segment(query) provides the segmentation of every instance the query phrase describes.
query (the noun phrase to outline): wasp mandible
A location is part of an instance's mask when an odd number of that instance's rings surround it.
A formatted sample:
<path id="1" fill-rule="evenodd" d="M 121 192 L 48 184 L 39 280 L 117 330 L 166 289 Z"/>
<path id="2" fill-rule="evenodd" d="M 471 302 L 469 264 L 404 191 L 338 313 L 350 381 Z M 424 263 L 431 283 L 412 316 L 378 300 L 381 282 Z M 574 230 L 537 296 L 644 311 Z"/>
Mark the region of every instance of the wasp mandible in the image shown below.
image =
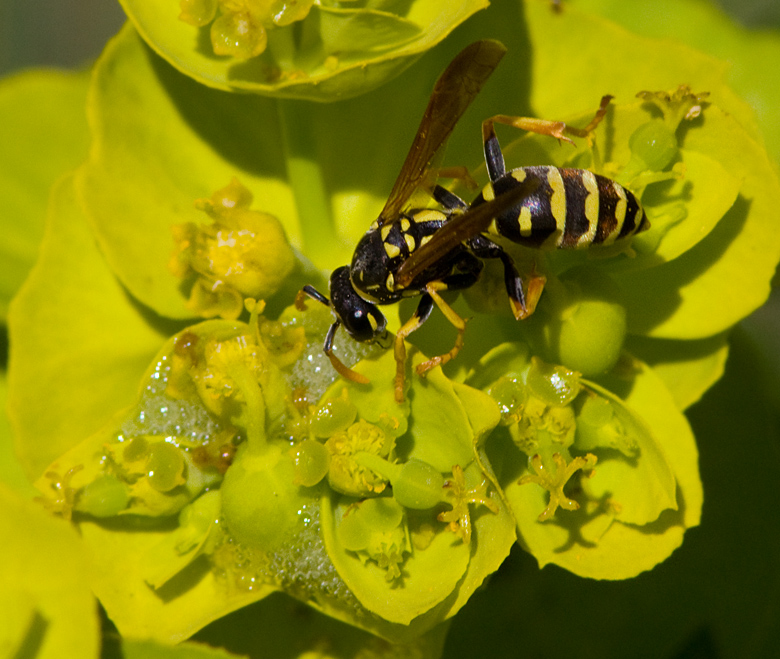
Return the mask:
<path id="1" fill-rule="evenodd" d="M 478 281 L 485 259 L 501 260 L 506 289 L 514 316 L 520 321 L 534 312 L 546 279 L 540 275 L 521 276 L 509 254 L 492 238 L 500 236 L 527 247 L 571 249 L 609 243 L 630 237 L 650 226 L 635 195 L 616 182 L 586 170 L 548 166 L 524 167 L 506 171 L 504 158 L 493 126 L 498 123 L 572 142 L 568 135 L 586 137 L 604 117 L 611 97 L 605 95 L 593 120 L 582 130 L 558 122 L 496 114 L 482 123 L 483 151 L 490 181 L 471 204 L 436 183 L 441 173 L 433 164 L 457 123 L 507 51 L 499 41 L 483 40 L 466 47 L 449 65 L 437 81 L 410 150 L 381 213 L 357 244 L 351 264 L 334 269 L 329 282 L 330 299 L 307 284 L 295 302 L 301 308 L 306 295 L 330 307 L 336 318 L 325 338 L 323 349 L 337 373 L 360 384 L 368 380 L 342 363 L 332 352 L 335 334 L 342 324 L 352 339 L 389 346 L 388 322 L 377 306 L 392 304 L 406 297 L 421 296 L 415 312 L 396 334 L 393 344 L 396 362 L 395 399 L 403 402 L 406 353 L 404 340 L 427 320 L 436 304 L 458 333 L 453 348 L 416 366 L 419 375 L 454 358 L 463 345 L 465 322 L 440 295 L 442 291 L 468 289 Z M 410 208 L 421 192 L 433 198 L 440 208 Z"/>

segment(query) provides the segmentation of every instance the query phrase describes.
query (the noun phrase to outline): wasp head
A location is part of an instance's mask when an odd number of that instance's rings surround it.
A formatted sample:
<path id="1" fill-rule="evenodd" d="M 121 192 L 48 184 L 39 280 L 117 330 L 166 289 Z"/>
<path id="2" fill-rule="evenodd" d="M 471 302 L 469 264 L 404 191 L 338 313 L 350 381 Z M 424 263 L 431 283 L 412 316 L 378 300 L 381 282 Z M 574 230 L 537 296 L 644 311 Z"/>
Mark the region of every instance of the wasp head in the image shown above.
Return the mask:
<path id="1" fill-rule="evenodd" d="M 386 328 L 386 319 L 375 305 L 361 297 L 355 290 L 350 279 L 350 269 L 346 265 L 333 271 L 330 281 L 330 287 L 331 305 L 337 316 L 350 336 L 354 339 L 361 342 L 371 342 L 375 341 L 386 347 L 388 335 Z"/>

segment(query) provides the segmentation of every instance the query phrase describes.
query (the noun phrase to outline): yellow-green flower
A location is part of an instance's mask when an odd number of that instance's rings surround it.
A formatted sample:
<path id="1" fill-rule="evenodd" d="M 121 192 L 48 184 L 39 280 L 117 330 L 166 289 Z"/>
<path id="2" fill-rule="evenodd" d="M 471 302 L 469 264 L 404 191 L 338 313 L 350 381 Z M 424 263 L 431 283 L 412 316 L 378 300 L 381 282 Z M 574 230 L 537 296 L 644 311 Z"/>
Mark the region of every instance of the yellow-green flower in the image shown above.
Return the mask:
<path id="1" fill-rule="evenodd" d="M 40 77 L 40 89 L 66 98 L 75 141 L 59 159 L 18 147 L 0 172 L 40 166 L 40 190 L 52 185 L 51 161 L 65 174 L 53 186 L 39 255 L 26 284 L 15 294 L 32 255 L 4 279 L 3 306 L 10 300 L 9 416 L 21 465 L 47 510 L 76 524 L 80 538 L 29 513 L 35 529 L 61 534 L 66 570 L 87 569 L 74 559 L 84 547 L 90 586 L 122 636 L 176 644 L 208 625 L 231 625 L 231 612 L 250 604 L 251 626 L 275 641 L 290 631 L 307 651 L 338 656 L 441 655 L 448 620 L 471 616 L 481 597 L 500 604 L 490 615 L 514 615 L 538 569 L 509 570 L 512 597 L 488 589 L 463 608 L 519 544 L 538 564 L 564 567 L 566 588 L 585 588 L 575 578 L 626 580 L 663 563 L 699 523 L 703 499 L 696 444 L 685 413 L 722 375 L 729 330 L 765 300 L 780 251 L 775 215 L 780 184 L 749 107 L 730 90 L 721 63 L 679 44 L 637 37 L 571 3 L 499 1 L 430 50 L 484 3 L 386 2 L 125 2 L 131 21 L 109 45 L 92 70 L 86 104 L 92 146 L 87 154 L 83 117 L 84 78 L 65 80 L 66 93 Z M 553 253 L 507 245 L 522 273 L 548 280 L 535 314 L 521 323 L 512 316 L 501 273 L 488 264 L 480 282 L 451 304 L 469 322 L 458 358 L 420 378 L 415 367 L 452 347 L 455 333 L 438 311 L 411 340 L 405 401 L 394 398 L 395 355 L 335 333 L 334 354 L 361 376 L 357 382 L 340 378 L 321 348 L 333 319 L 324 304 L 294 304 L 304 283 L 324 290 L 328 271 L 350 262 L 353 248 L 385 203 L 435 78 L 463 46 L 485 36 L 503 39 L 509 54 L 456 129 L 443 165 L 465 166 L 484 183 L 479 122 L 495 113 L 531 114 L 584 127 L 603 94 L 615 97 L 600 127 L 574 145 L 499 129 L 508 166 L 546 165 L 584 167 L 617 180 L 639 195 L 653 227 L 627 245 Z M 40 632 L 39 617 L 90 627 L 81 644 L 94 657 L 95 619 L 83 620 L 91 599 L 73 588 L 71 615 L 54 606 L 40 587 L 52 567 L 37 559 L 21 527 L 7 558 L 27 553 L 36 576 L 28 590 L 13 582 L 19 602 L 7 645 L 15 651 Z M 287 612 L 295 599 L 316 611 L 319 642 Z M 564 590 L 549 618 L 573 627 L 582 614 Z M 405 302 L 383 308 L 394 332 L 414 311 Z M 43 211 L 10 194 L 11 210 L 25 220 Z M 18 102 L 32 93 L 21 78 L 3 90 Z M 26 505 L 2 494 L 14 521 L 27 514 Z M 5 220 L 11 237 L 25 234 Z"/>
<path id="2" fill-rule="evenodd" d="M 154 50 L 176 68 L 199 82 L 219 89 L 248 91 L 280 97 L 330 101 L 356 96 L 389 80 L 442 40 L 461 23 L 488 5 L 487 0 L 464 0 L 443 3 L 436 0 L 415 0 L 411 2 L 306 0 L 121 0 L 123 7 L 139 33 Z"/>

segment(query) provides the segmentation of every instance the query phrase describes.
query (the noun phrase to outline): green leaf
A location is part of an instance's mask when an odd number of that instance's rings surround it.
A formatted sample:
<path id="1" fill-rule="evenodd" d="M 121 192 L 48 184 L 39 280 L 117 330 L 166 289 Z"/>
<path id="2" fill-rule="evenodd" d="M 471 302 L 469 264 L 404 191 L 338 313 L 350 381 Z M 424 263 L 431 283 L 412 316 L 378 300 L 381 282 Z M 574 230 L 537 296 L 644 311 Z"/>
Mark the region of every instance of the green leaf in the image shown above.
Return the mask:
<path id="1" fill-rule="evenodd" d="M 491 497 L 498 508 L 498 513 L 491 511 L 484 507 L 474 507 L 471 512 L 472 542 L 476 542 L 476 551 L 472 552 L 465 574 L 459 584 L 455 599 L 450 601 L 446 616 L 453 616 L 467 603 L 473 594 L 487 582 L 490 577 L 501 565 L 508 556 L 511 549 L 517 540 L 516 523 L 511 511 L 498 494 Z M 467 476 L 475 476 L 478 481 L 485 477 L 482 462 L 474 462 L 467 471 Z M 467 387 L 458 387 L 459 390 Z"/>
<path id="2" fill-rule="evenodd" d="M 411 413 L 413 425 L 413 442 L 406 457 L 417 459 L 429 464 L 439 471 L 445 473 L 452 470 L 453 465 L 459 465 L 465 468 L 473 459 L 472 447 L 474 442 L 471 424 L 465 408 L 455 391 L 452 383 L 442 374 L 440 369 L 433 369 L 423 380 L 412 369 L 412 377 L 416 378 L 411 405 Z M 412 361 L 413 366 L 423 360 L 418 357 Z"/>
<path id="3" fill-rule="evenodd" d="M 358 410 L 360 417 L 373 424 L 379 425 L 395 438 L 407 432 L 408 427 L 409 407 L 408 400 L 401 404 L 397 403 L 392 394 L 396 368 L 396 363 L 392 351 L 380 351 L 374 358 L 362 360 L 356 364 L 354 370 L 368 378 L 370 382 L 367 386 L 337 379 L 322 398 L 321 403 L 340 397 L 346 388 L 350 400 Z"/>
<path id="4" fill-rule="evenodd" d="M 756 138 L 756 130 L 751 109 L 725 85 L 726 65 L 681 44 L 638 37 L 603 19 L 582 13 L 572 6 L 559 15 L 547 10 L 543 2 L 528 2 L 526 9 L 534 56 L 532 71 L 533 80 L 555 80 L 556 84 L 538 85 L 533 88 L 532 103 L 541 116 L 557 118 L 568 99 L 586 99 L 607 92 L 616 96 L 618 103 L 642 90 L 670 90 L 685 82 L 696 91 L 708 91 L 714 106 L 704 107 L 705 122 L 700 126 L 693 125 L 683 134 L 683 149 L 717 161 L 716 173 L 725 170 L 733 180 L 741 181 L 740 197 L 710 234 L 674 261 L 640 273 L 625 273 L 621 282 L 627 292 L 629 332 L 657 337 L 695 339 L 718 334 L 759 306 L 767 297 L 769 280 L 780 255 L 780 237 L 773 228 L 774 202 L 779 192 L 776 172 Z M 610 48 L 592 49 L 591 57 L 583 58 L 581 52 L 597 33 L 599 43 L 610 43 Z M 625 53 L 617 61 L 614 52 Z"/>
<path id="5" fill-rule="evenodd" d="M 207 562 L 196 562 L 156 591 L 144 581 L 150 569 L 146 562 L 160 544 L 166 541 L 173 528 L 168 525 L 113 528 L 84 520 L 79 526 L 84 542 L 95 558 L 96 577 L 93 588 L 109 617 L 124 637 L 154 639 L 168 643 L 175 643 L 186 639 L 210 622 L 248 604 L 259 600 L 276 590 L 273 586 L 261 585 L 250 591 L 226 588 L 225 581 L 210 570 Z"/>
<path id="6" fill-rule="evenodd" d="M 733 118 L 713 106 L 706 110 L 708 131 L 689 130 L 685 139 L 686 150 L 708 153 L 742 181 L 739 199 L 708 236 L 679 258 L 648 271 L 624 274 L 621 284 L 632 293 L 627 301 L 630 332 L 660 338 L 698 339 L 720 333 L 759 307 L 768 298 L 771 279 L 780 256 L 780 238 L 775 225 L 775 201 L 780 194 L 780 184 L 775 168 L 760 145 L 753 141 Z"/>
<path id="7" fill-rule="evenodd" d="M 397 48 L 421 35 L 421 27 L 413 22 L 383 11 L 321 6 L 316 9 L 320 14 L 320 28 L 322 32 L 322 47 L 325 53 L 332 53 L 362 51 L 368 54 L 374 51 L 381 52 L 391 48 Z"/>
<path id="8" fill-rule="evenodd" d="M 665 186 L 661 200 L 652 200 L 651 189 L 643 198 L 643 202 L 648 208 L 648 216 L 651 222 L 650 230 L 637 237 L 631 244 L 641 255 L 625 264 L 626 269 L 640 268 L 649 261 L 659 263 L 672 260 L 685 253 L 708 235 L 736 201 L 741 185 L 741 180 L 732 174 L 716 160 L 704 154 L 682 149 L 680 154 L 684 174 L 679 181 L 675 181 L 673 185 Z"/>
<path id="9" fill-rule="evenodd" d="M 400 14 L 360 7 L 334 8 L 316 4 L 303 22 L 267 29 L 268 47 L 260 56 L 245 60 L 215 55 L 210 40 L 208 27 L 196 28 L 180 20 L 177 4 L 165 1 L 122 0 L 123 7 L 146 42 L 161 56 L 185 74 L 206 85 L 224 90 L 249 91 L 284 98 L 330 101 L 352 97 L 375 88 L 404 70 L 418 57 L 444 39 L 454 28 L 488 4 L 485 0 L 463 0 L 443 4 L 434 0 L 418 0 L 405 4 L 392 4 L 388 9 L 404 8 Z"/>
<path id="10" fill-rule="evenodd" d="M 474 437 L 473 442 L 476 446 L 500 423 L 500 412 L 496 403 L 492 398 L 478 389 L 455 382 L 452 382 L 453 390 L 460 400 L 468 417 Z"/>
<path id="11" fill-rule="evenodd" d="M 99 627 L 95 600 L 90 590 L 91 567 L 84 553 L 84 546 L 75 530 L 63 521 L 54 519 L 33 502 L 25 501 L 0 482 L 0 535 L 4 539 L 0 548 L 0 578 L 4 586 L 0 590 L 0 604 L 4 613 L 0 625 L 0 648 L 4 656 L 49 658 L 60 657 L 98 657 L 100 653 Z"/>
<path id="12" fill-rule="evenodd" d="M 227 517 L 220 514 L 220 499 L 226 490 L 214 491 L 220 477 L 219 470 L 195 461 L 193 453 L 181 450 L 186 466 L 184 486 L 160 492 L 151 487 L 141 490 L 140 485 L 164 474 L 144 462 L 147 454 L 133 445 L 139 437 L 153 451 L 155 447 L 177 448 L 161 439 L 180 432 L 187 438 L 202 438 L 215 428 L 206 411 L 191 401 L 162 397 L 159 380 L 179 334 L 167 342 L 145 373 L 137 406 L 57 459 L 38 484 L 50 508 L 68 514 L 72 506 L 76 512 L 95 513 L 84 505 L 85 491 L 82 486 L 97 482 L 97 477 L 128 480 L 134 496 L 114 513 L 123 517 L 96 522 L 77 514 L 81 536 L 94 553 L 98 575 L 93 588 L 113 621 L 124 635 L 175 642 L 188 637 L 207 623 L 278 589 L 271 578 L 259 579 L 244 562 L 230 547 L 222 546 L 222 559 L 215 557 L 218 540 L 228 544 L 215 521 Z M 276 571 L 299 570 L 317 548 L 321 551 L 325 571 L 330 567 L 315 531 L 310 531 L 305 551 L 295 544 L 287 555 L 288 546 L 272 557 L 283 565 Z M 221 338 L 235 336 L 247 327 L 240 323 L 211 320 L 185 331 L 190 341 L 215 335 Z M 278 392 L 271 390 L 266 398 L 270 409 Z M 119 445 L 119 432 L 133 440 Z M 190 506 L 182 510 L 177 523 L 172 516 L 194 499 Z M 59 481 L 52 502 L 51 480 Z M 195 500 L 205 486 L 212 489 Z M 291 515 L 298 520 L 297 506 Z M 136 469 L 132 462 L 142 462 Z"/>
<path id="13" fill-rule="evenodd" d="M 236 173 L 236 162 L 243 164 L 242 183 L 251 187 L 264 211 L 279 217 L 294 245 L 300 238 L 285 177 L 278 120 L 271 100 L 228 95 L 207 89 L 176 73 L 149 53 L 131 27 L 127 27 L 110 43 L 95 67 L 88 109 L 95 145 L 85 166 L 78 173 L 77 186 L 84 201 L 86 212 L 109 266 L 134 296 L 162 315 L 182 318 L 191 316 L 180 288 L 180 281 L 166 269 L 174 247 L 170 226 L 189 221 L 200 223 L 204 216 L 192 205 L 196 199 L 210 197 L 213 191 L 226 185 Z M 234 126 L 248 127 L 260 120 L 263 130 L 233 131 Z"/>
<path id="14" fill-rule="evenodd" d="M 590 514 L 586 503 L 577 512 L 559 511 L 555 520 L 540 523 L 535 517 L 545 506 L 543 490 L 530 484 L 518 485 L 515 479 L 505 484 L 504 489 L 517 519 L 521 542 L 542 566 L 552 562 L 581 576 L 600 579 L 626 579 L 649 569 L 665 559 L 680 545 L 685 529 L 698 524 L 702 502 L 702 492 L 698 474 L 696 445 L 689 426 L 661 381 L 649 368 L 637 365 L 640 370 L 629 382 L 609 382 L 612 392 L 624 389 L 629 392 L 623 398 L 625 406 L 605 389 L 595 388 L 600 395 L 609 397 L 619 417 L 640 447 L 636 461 L 619 459 L 606 452 L 599 458 L 592 481 L 583 480 L 581 484 L 595 502 L 604 496 L 617 506 L 609 515 L 597 506 Z"/>
<path id="15" fill-rule="evenodd" d="M 338 527 L 350 503 L 335 504 L 327 494 L 321 501 L 323 538 L 329 555 L 340 575 L 354 595 L 367 610 L 392 623 L 407 625 L 445 600 L 455 589 L 469 563 L 470 546 L 454 539 L 453 535 L 441 527 L 424 550 L 415 549 L 411 557 L 403 563 L 400 583 L 387 582 L 386 571 L 372 561 L 364 562 L 356 554 L 345 549 L 339 540 Z M 432 622 L 440 620 L 437 615 Z"/>
<path id="16" fill-rule="evenodd" d="M 7 417 L 6 406 L 8 392 L 7 375 L 3 370 L 0 374 L 0 482 L 8 486 L 21 495 L 31 498 L 36 492 L 27 476 L 19 459 L 16 454 L 11 427 Z"/>
<path id="17" fill-rule="evenodd" d="M 753 114 L 748 104 L 726 85 L 729 64 L 683 44 L 669 40 L 663 31 L 655 38 L 643 37 L 601 17 L 582 11 L 579 6 L 568 5 L 561 13 L 549 11 L 549 4 L 542 0 L 531 0 L 525 4 L 531 47 L 534 56 L 531 66 L 531 79 L 540 82 L 531 89 L 531 103 L 538 116 L 551 119 L 582 111 L 596 104 L 602 94 L 612 94 L 619 104 L 633 99 L 638 91 L 674 90 L 681 84 L 690 84 L 694 92 L 708 91 L 717 104 L 732 115 L 744 126 L 753 126 Z M 633 11 L 633 5 L 626 4 L 627 13 Z M 659 11 L 655 7 L 648 4 L 648 11 Z M 675 2 L 675 9 L 683 4 Z M 755 130 L 748 135 L 755 138 Z"/>
<path id="18" fill-rule="evenodd" d="M 16 293 L 34 263 L 43 233 L 49 189 L 59 176 L 78 165 L 87 155 L 88 135 L 84 108 L 88 78 L 87 72 L 34 71 L 15 75 L 0 81 L 0 123 L 3 127 L 3 156 L 0 162 L 0 190 L 3 196 L 3 211 L 0 215 L 0 233 L 3 237 L 0 247 L 0 319 L 5 319 L 11 297 Z"/>
<path id="19" fill-rule="evenodd" d="M 771 403 L 774 391 L 755 377 L 766 360 L 766 353 L 755 353 L 744 343 L 745 336 L 740 330 L 731 335 L 732 348 L 724 377 L 687 414 L 701 446 L 699 462 L 707 498 L 702 525 L 686 535 L 684 544 L 669 561 L 636 579 L 612 583 L 583 579 L 558 568 L 538 570 L 532 557 L 515 552 L 499 574 L 460 615 L 448 634 L 444 657 L 490 656 L 494 659 L 516 658 L 518 637 L 506 638 L 506 629 L 522 634 L 523 652 L 532 657 L 560 657 L 574 655 L 587 637 L 586 656 L 596 658 L 712 656 L 714 646 L 719 657 L 743 658 L 748 639 L 754 657 L 770 657 L 776 653 L 780 630 L 766 621 L 774 620 L 780 585 L 780 521 L 769 511 L 776 492 L 778 422 Z"/>
<path id="20" fill-rule="evenodd" d="M 780 75 L 776 69 L 764 64 L 780 59 L 780 36 L 776 30 L 764 29 L 747 29 L 725 13 L 717 4 L 706 0 L 643 0 L 627 3 L 616 0 L 585 0 L 580 4 L 583 9 L 601 14 L 637 33 L 658 38 L 679 40 L 730 63 L 726 74 L 729 84 L 751 105 L 770 152 L 776 160 L 780 157 L 780 129 L 777 123 L 777 109 L 780 105 Z M 740 116 L 740 120 L 756 139 L 758 136 L 751 122 Z"/>
<path id="21" fill-rule="evenodd" d="M 378 659 L 393 659 L 404 656 L 438 659 L 449 624 L 443 622 L 416 639 L 391 643 L 368 632 L 318 612 L 292 598 L 276 594 L 216 621 L 197 634 L 193 640 L 223 647 L 231 651 L 256 656 L 259 648 L 269 657 L 303 658 L 312 653 L 321 655 L 326 647 L 326 659 L 353 659 L 362 653 Z M 395 626 L 402 630 L 407 628 Z"/>
<path id="22" fill-rule="evenodd" d="M 674 404 L 674 399 L 654 370 L 641 362 L 635 361 L 636 374 L 627 381 L 616 377 L 604 378 L 601 383 L 606 385 L 608 389 L 620 395 L 627 407 L 635 411 L 645 422 L 649 423 L 659 447 L 672 469 L 677 486 L 677 509 L 674 520 L 687 528 L 692 528 L 700 523 L 703 494 L 698 465 L 698 449 L 689 422 Z"/>
<path id="23" fill-rule="evenodd" d="M 729 351 L 728 337 L 724 333 L 713 337 L 696 341 L 672 341 L 639 337 L 629 337 L 626 348 L 633 354 L 652 367 L 654 372 L 664 383 L 666 387 L 673 396 L 679 410 L 684 411 L 699 400 L 709 388 L 717 382 L 723 374 Z"/>
<path id="24" fill-rule="evenodd" d="M 122 659 L 229 659 L 235 657 L 248 657 L 248 655 L 237 655 L 226 651 L 220 648 L 215 648 L 205 644 L 187 642 L 176 645 L 166 645 L 156 641 L 146 640 L 122 639 Z"/>
<path id="25" fill-rule="evenodd" d="M 131 301 L 108 269 L 95 244 L 74 197 L 72 179 L 66 176 L 53 190 L 40 258 L 12 306 L 9 321 L 11 339 L 8 408 L 19 457 L 29 478 L 37 478 L 48 464 L 98 429 L 135 398 L 140 377 L 163 340 L 163 336 L 141 309 Z"/>
<path id="26" fill-rule="evenodd" d="M 497 511 L 484 510 L 477 503 L 470 506 L 468 523 L 477 551 L 460 542 L 427 512 L 409 512 L 414 520 L 412 536 L 427 524 L 437 530 L 429 546 L 414 546 L 400 565 L 401 577 L 389 583 L 387 571 L 357 551 L 363 545 L 347 546 L 339 530 L 345 514 L 354 515 L 355 499 L 342 499 L 340 504 L 326 494 L 322 503 L 323 534 L 328 552 L 340 575 L 363 606 L 394 625 L 376 625 L 378 633 L 397 640 L 419 634 L 436 622 L 455 614 L 489 575 L 498 568 L 516 539 L 514 520 L 508 510 L 493 497 Z M 470 465 L 466 470 L 469 487 L 478 488 L 484 478 L 480 467 L 473 460 L 473 446 L 481 436 L 497 425 L 499 416 L 495 402 L 480 391 L 463 385 L 453 385 L 435 368 L 424 380 L 413 374 L 410 393 L 412 414 L 408 435 L 403 435 L 406 425 L 405 417 L 390 423 L 390 428 L 399 426 L 398 452 L 407 460 L 421 460 L 438 471 L 449 472 L 453 465 Z M 355 369 L 371 379 L 370 387 L 348 384 L 349 396 L 363 418 L 386 426 L 392 414 L 398 415 L 398 405 L 392 400 L 391 387 L 396 362 L 389 350 L 377 360 L 363 360 Z M 345 385 L 336 382 L 324 399 L 341 397 Z M 433 568 L 434 564 L 448 566 L 446 576 Z M 412 360 L 413 366 L 423 360 L 417 353 Z M 358 616 L 351 618 L 355 624 L 363 624 Z M 410 625 L 402 632 L 396 625 Z M 356 537 L 353 529 L 348 538 Z"/>
<path id="27" fill-rule="evenodd" d="M 622 523 L 643 526 L 656 520 L 666 510 L 675 510 L 677 506 L 675 495 L 675 480 L 669 461 L 653 436 L 653 430 L 659 423 L 654 417 L 652 426 L 639 417 L 616 396 L 607 390 L 592 383 L 584 384 L 610 402 L 615 415 L 629 436 L 637 442 L 639 450 L 635 465 L 619 456 L 606 455 L 598 462 L 598 468 L 590 478 L 582 481 L 582 488 L 591 499 L 596 501 L 608 498 L 615 500 L 619 507 L 615 512 L 614 519 Z"/>

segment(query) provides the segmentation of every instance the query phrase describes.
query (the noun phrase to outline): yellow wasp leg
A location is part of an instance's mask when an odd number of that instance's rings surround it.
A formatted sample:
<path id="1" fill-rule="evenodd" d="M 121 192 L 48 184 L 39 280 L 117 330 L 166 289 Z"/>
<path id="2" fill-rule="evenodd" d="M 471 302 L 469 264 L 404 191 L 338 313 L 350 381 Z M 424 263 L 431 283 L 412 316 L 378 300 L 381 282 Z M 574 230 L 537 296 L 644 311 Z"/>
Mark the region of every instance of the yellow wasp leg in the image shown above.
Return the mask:
<path id="1" fill-rule="evenodd" d="M 482 128 L 483 141 L 486 142 L 495 135 L 494 122 L 510 126 L 526 131 L 553 137 L 573 144 L 573 141 L 566 135 L 573 135 L 579 137 L 587 137 L 599 124 L 606 114 L 608 105 L 612 98 L 611 96 L 604 96 L 601 100 L 600 106 L 590 123 L 582 129 L 569 126 L 561 121 L 551 121 L 534 118 L 503 115 L 496 115 L 483 121 Z"/>
<path id="2" fill-rule="evenodd" d="M 533 314 L 536 308 L 546 283 L 546 277 L 541 274 L 536 274 L 535 269 L 530 275 L 524 288 L 524 300 L 520 300 L 516 299 L 512 296 L 509 297 L 510 305 L 516 320 L 524 320 Z"/>
<path id="3" fill-rule="evenodd" d="M 482 126 L 482 132 L 483 142 L 487 142 L 490 139 L 495 136 L 494 122 L 514 127 L 526 131 L 553 137 L 573 144 L 573 141 L 564 134 L 568 126 L 563 121 L 552 121 L 526 117 L 520 117 L 505 115 L 496 115 L 483 121 Z"/>
<path id="4" fill-rule="evenodd" d="M 395 399 L 399 404 L 404 402 L 404 391 L 406 350 L 404 340 L 422 325 L 425 319 L 419 315 L 417 310 L 409 320 L 397 331 L 394 343 L 394 354 L 397 366 L 395 381 Z"/>
<path id="5" fill-rule="evenodd" d="M 428 371 L 435 367 L 446 363 L 456 356 L 462 347 L 466 321 L 462 318 L 443 300 L 438 291 L 447 289 L 447 284 L 439 280 L 426 284 L 426 292 L 429 299 L 421 303 L 413 315 L 397 332 L 394 344 L 394 354 L 397 365 L 395 384 L 395 398 L 398 403 L 404 402 L 404 393 L 406 350 L 404 340 L 421 326 L 429 316 L 432 307 L 431 301 L 437 305 L 448 320 L 459 332 L 454 346 L 448 353 L 434 357 L 418 365 L 416 369 L 418 375 L 423 375 Z"/>
<path id="6" fill-rule="evenodd" d="M 464 344 L 463 336 L 465 331 L 466 324 L 466 320 L 459 316 L 439 294 L 438 290 L 447 290 L 447 285 L 439 281 L 434 281 L 426 285 L 426 290 L 447 319 L 456 329 L 458 332 L 454 346 L 450 351 L 442 355 L 436 356 L 418 365 L 416 368 L 418 375 L 423 376 L 428 371 L 438 366 L 445 364 L 456 356 Z"/>
<path id="7" fill-rule="evenodd" d="M 444 178 L 456 180 L 462 182 L 468 189 L 473 191 L 479 189 L 479 186 L 467 168 L 463 166 L 449 166 L 451 167 L 439 168 L 437 171 L 437 178 Z"/>

